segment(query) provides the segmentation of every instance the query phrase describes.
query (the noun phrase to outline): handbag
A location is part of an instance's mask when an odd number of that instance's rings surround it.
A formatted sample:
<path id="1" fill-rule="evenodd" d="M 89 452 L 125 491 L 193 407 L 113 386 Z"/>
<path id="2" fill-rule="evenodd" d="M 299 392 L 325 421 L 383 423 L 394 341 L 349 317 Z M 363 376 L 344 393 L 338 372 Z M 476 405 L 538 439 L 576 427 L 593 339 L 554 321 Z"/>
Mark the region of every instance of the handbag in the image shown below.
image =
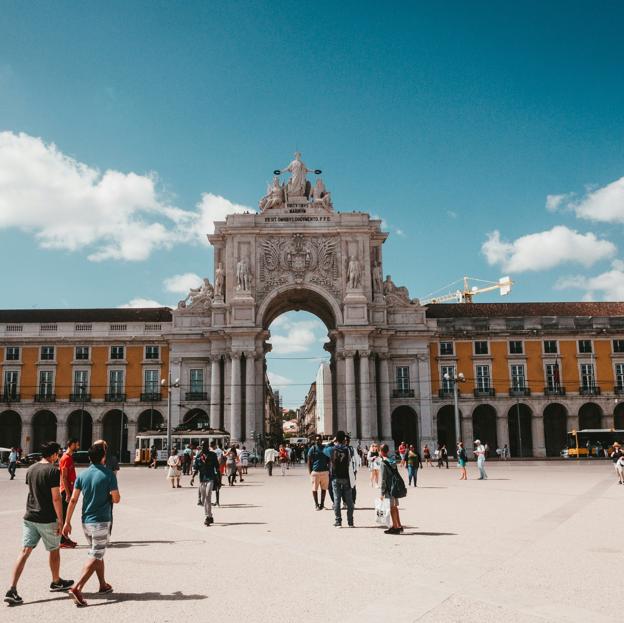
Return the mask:
<path id="1" fill-rule="evenodd" d="M 377 525 L 389 527 L 392 525 L 392 521 L 390 511 L 390 500 L 386 498 L 381 499 L 376 497 L 375 504 L 375 522 Z"/>

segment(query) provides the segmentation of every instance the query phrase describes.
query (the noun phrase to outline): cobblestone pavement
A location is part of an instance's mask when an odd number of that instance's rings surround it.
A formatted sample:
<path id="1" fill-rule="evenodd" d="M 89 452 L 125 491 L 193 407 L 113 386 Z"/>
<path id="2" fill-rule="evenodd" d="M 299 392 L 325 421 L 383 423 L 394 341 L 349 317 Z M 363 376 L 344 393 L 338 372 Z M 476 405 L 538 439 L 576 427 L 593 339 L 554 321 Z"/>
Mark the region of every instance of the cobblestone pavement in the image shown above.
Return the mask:
<path id="1" fill-rule="evenodd" d="M 368 486 L 368 470 L 360 471 L 355 529 L 333 527 L 332 512 L 315 512 L 304 466 L 268 478 L 262 469 L 251 469 L 244 483 L 222 490 L 221 507 L 215 509 L 215 525 L 204 527 L 202 511 L 196 504 L 197 488 L 169 489 L 162 469 L 123 468 L 119 477 L 122 502 L 116 509 L 112 545 L 106 556 L 108 578 L 116 592 L 106 596 L 86 595 L 90 605 L 87 610 L 77 609 L 65 595 L 48 592 L 49 576 L 46 554 L 40 545 L 31 556 L 19 587 L 25 605 L 2 610 L 1 620 L 13 623 L 45 619 L 98 622 L 210 620 L 215 616 L 239 621 L 324 622 L 330 617 L 342 623 L 374 621 L 489 622 L 593 621 L 607 616 L 621 592 L 623 486 L 618 486 L 611 463 L 515 462 L 504 464 L 492 461 L 487 464 L 490 477 L 486 482 L 475 480 L 476 464 L 470 463 L 471 480 L 459 483 L 455 469 L 424 468 L 419 474 L 419 484 L 400 505 L 405 535 L 389 536 L 374 524 L 374 491 Z M 21 520 L 25 504 L 24 470 L 19 470 L 17 479 L 10 483 L 5 471 L 0 472 L 1 588 L 6 591 L 11 566 L 20 546 Z M 62 551 L 62 577 L 77 579 L 86 555 L 83 535 L 75 523 L 74 530 L 82 547 Z M 95 579 L 86 588 L 97 590 Z"/>

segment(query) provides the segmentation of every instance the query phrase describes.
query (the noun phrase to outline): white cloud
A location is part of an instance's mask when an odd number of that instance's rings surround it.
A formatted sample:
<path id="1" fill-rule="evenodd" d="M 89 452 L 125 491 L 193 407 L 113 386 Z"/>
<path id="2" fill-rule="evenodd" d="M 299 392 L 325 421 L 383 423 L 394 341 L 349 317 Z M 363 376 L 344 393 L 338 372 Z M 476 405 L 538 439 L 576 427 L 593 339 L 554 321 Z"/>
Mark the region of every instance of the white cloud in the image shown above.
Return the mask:
<path id="1" fill-rule="evenodd" d="M 605 186 L 589 192 L 579 201 L 571 204 L 578 218 L 595 221 L 614 223 L 624 223 L 624 177 L 623 177 Z"/>
<path id="2" fill-rule="evenodd" d="M 267 375 L 271 384 L 274 388 L 278 388 L 281 386 L 286 386 L 292 384 L 293 380 L 286 377 L 269 371 Z"/>
<path id="3" fill-rule="evenodd" d="M 490 265 L 500 265 L 505 272 L 519 272 L 551 269 L 563 263 L 573 262 L 588 267 L 600 260 L 612 257 L 617 250 L 614 244 L 609 241 L 600 239 L 593 233 L 581 234 L 564 226 L 556 226 L 549 230 L 523 236 L 512 242 L 502 240 L 498 230 L 489 233 L 482 247 L 482 252 Z"/>
<path id="4" fill-rule="evenodd" d="M 167 306 L 159 302 L 152 299 L 141 298 L 139 297 L 131 299 L 128 303 L 124 304 L 118 306 L 118 308 L 146 308 L 163 307 Z"/>
<path id="5" fill-rule="evenodd" d="M 187 294 L 191 288 L 196 288 L 201 285 L 203 281 L 201 277 L 194 273 L 183 273 L 185 274 L 180 274 L 164 279 L 163 284 L 165 291 L 180 294 Z"/>
<path id="6" fill-rule="evenodd" d="M 153 251 L 183 243 L 206 241 L 205 234 L 214 231 L 213 220 L 223 220 L 228 213 L 246 211 L 245 207 L 209 193 L 204 194 L 194 211 L 187 211 L 171 205 L 157 188 L 158 180 L 154 173 L 144 175 L 109 170 L 102 172 L 62 153 L 54 144 L 47 144 L 41 139 L 21 133 L 0 132 L 0 229 L 16 228 L 33 234 L 42 248 L 86 252 L 90 261 L 116 260 L 139 261 L 147 259 Z"/>
<path id="7" fill-rule="evenodd" d="M 594 300 L 597 298 L 608 301 L 620 301 L 624 300 L 624 261 L 620 260 L 613 260 L 610 270 L 602 273 L 593 277 L 588 277 L 581 275 L 576 275 L 564 277 L 558 280 L 555 285 L 555 289 L 561 290 L 570 289 L 585 290 L 583 300 Z"/>
<path id="8" fill-rule="evenodd" d="M 272 334 L 269 340 L 273 347 L 272 354 L 281 354 L 302 353 L 307 351 L 313 346 L 318 344 L 319 338 L 317 332 L 326 330 L 324 326 L 321 322 L 316 320 L 294 321 L 286 316 L 283 317 L 287 320 L 282 320 L 278 325 L 281 331 L 285 331 L 285 334 Z M 275 321 L 271 326 L 275 328 Z"/>
<path id="9" fill-rule="evenodd" d="M 546 209 L 551 212 L 556 212 L 560 208 L 566 203 L 571 200 L 574 195 L 573 193 L 566 193 L 560 194 L 547 195 L 546 202 Z"/>

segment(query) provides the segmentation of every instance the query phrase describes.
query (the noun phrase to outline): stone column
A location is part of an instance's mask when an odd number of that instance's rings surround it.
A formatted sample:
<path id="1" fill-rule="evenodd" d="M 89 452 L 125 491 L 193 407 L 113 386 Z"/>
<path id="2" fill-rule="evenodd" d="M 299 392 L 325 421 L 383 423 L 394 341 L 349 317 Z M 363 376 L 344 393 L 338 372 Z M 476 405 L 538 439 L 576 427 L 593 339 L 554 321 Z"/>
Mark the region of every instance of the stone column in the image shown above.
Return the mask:
<path id="1" fill-rule="evenodd" d="M 211 382 L 210 405 L 210 427 L 214 429 L 219 428 L 221 397 L 221 368 L 220 363 L 221 359 L 221 355 L 214 355 L 210 357 L 211 363 Z"/>
<path id="2" fill-rule="evenodd" d="M 464 447 L 466 450 L 469 457 L 473 457 L 474 453 L 474 441 L 473 422 L 471 413 L 472 409 L 466 409 L 467 413 L 461 413 L 461 426 L 463 435 Z"/>
<path id="3" fill-rule="evenodd" d="M 23 451 L 23 456 L 35 450 L 33 447 L 33 427 L 32 420 L 30 419 L 22 422 L 21 435 L 21 439 L 20 444 Z"/>
<path id="4" fill-rule="evenodd" d="M 361 420 L 361 437 L 365 445 L 370 444 L 372 428 L 370 402 L 370 377 L 369 362 L 370 352 L 366 351 L 360 351 L 360 366 L 359 370 L 360 394 Z"/>
<path id="5" fill-rule="evenodd" d="M 128 420 L 127 425 L 127 446 L 129 461 L 130 464 L 134 464 L 135 460 L 135 452 L 137 429 L 137 422 Z"/>
<path id="6" fill-rule="evenodd" d="M 502 416 L 497 415 L 496 419 L 497 437 L 497 442 L 499 447 L 503 448 L 506 443 L 509 448 L 509 434 L 508 419 L 506 414 Z"/>
<path id="7" fill-rule="evenodd" d="M 345 383 L 346 371 L 345 356 L 343 352 L 337 352 L 335 356 L 336 358 L 336 378 L 331 380 L 336 386 L 336 412 L 332 414 L 332 430 L 326 432 L 329 434 L 341 429 L 346 431 L 346 394 Z"/>
<path id="8" fill-rule="evenodd" d="M 379 356 L 379 388 L 380 394 L 379 398 L 380 402 L 381 424 L 380 438 L 385 442 L 392 440 L 391 421 L 390 388 L 389 365 L 389 357 L 387 353 L 381 353 Z"/>
<path id="9" fill-rule="evenodd" d="M 172 428 L 179 425 L 182 422 L 180 405 L 182 401 L 181 398 L 181 390 L 183 383 L 181 372 L 181 359 L 176 359 L 170 362 L 171 398 L 171 424 Z M 179 379 L 179 386 L 175 388 L 174 384 L 176 379 Z"/>
<path id="10" fill-rule="evenodd" d="M 224 380 L 223 387 L 223 395 L 222 400 L 223 412 L 222 425 L 225 430 L 230 426 L 231 418 L 231 401 L 232 389 L 231 385 L 232 373 L 232 361 L 230 356 L 225 356 L 223 363 L 223 376 Z"/>
<path id="11" fill-rule="evenodd" d="M 241 354 L 233 351 L 230 356 L 231 360 L 231 389 L 230 422 L 230 434 L 231 440 L 237 442 L 241 440 L 241 358 Z"/>
<path id="12" fill-rule="evenodd" d="M 251 438 L 251 431 L 255 429 L 256 388 L 255 383 L 256 376 L 255 373 L 255 352 L 251 351 L 245 353 L 246 367 L 246 379 L 245 422 L 243 433 L 243 440 L 248 442 Z"/>
<path id="13" fill-rule="evenodd" d="M 356 409 L 355 396 L 355 380 L 354 357 L 354 352 L 348 350 L 345 354 L 346 377 L 345 379 L 346 401 L 346 425 L 347 431 L 351 436 L 355 438 L 357 431 Z"/>
<path id="14" fill-rule="evenodd" d="M 264 357 L 261 355 L 255 359 L 256 382 L 255 393 L 256 398 L 255 400 L 254 429 L 258 439 L 260 435 L 266 432 L 264 429 L 264 363 Z"/>
<path id="15" fill-rule="evenodd" d="M 427 354 L 417 354 L 419 403 L 421 430 L 420 429 L 421 439 L 426 440 L 435 441 L 436 435 L 433 429 L 433 422 L 431 392 L 431 383 L 430 376 L 429 359 Z"/>
<path id="16" fill-rule="evenodd" d="M 102 439 L 103 435 L 103 427 L 101 418 L 101 414 L 97 415 L 99 416 L 94 416 L 92 427 L 92 437 L 94 441 Z M 166 412 L 165 414 L 165 422 L 166 420 Z"/>
<path id="17" fill-rule="evenodd" d="M 531 424 L 533 447 L 532 452 L 533 456 L 540 457 L 546 456 L 544 431 L 543 422 L 543 418 L 540 416 L 533 415 L 531 417 Z"/>
<path id="18" fill-rule="evenodd" d="M 370 401 L 370 405 L 371 439 L 376 440 L 378 439 L 378 421 L 377 417 L 378 411 L 378 406 L 376 364 L 376 359 L 373 355 L 372 365 L 369 365 L 369 391 L 368 393 Z"/>

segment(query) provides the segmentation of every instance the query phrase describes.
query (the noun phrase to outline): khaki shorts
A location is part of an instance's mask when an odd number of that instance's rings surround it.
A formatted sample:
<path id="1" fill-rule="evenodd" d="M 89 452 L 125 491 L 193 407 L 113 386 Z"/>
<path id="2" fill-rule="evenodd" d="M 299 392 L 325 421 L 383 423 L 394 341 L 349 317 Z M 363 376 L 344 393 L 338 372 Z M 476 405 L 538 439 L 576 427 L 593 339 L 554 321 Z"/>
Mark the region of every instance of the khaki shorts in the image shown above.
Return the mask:
<path id="1" fill-rule="evenodd" d="M 316 491 L 320 488 L 325 491 L 328 490 L 329 484 L 329 471 L 318 472 L 312 471 L 311 474 L 312 490 Z"/>

